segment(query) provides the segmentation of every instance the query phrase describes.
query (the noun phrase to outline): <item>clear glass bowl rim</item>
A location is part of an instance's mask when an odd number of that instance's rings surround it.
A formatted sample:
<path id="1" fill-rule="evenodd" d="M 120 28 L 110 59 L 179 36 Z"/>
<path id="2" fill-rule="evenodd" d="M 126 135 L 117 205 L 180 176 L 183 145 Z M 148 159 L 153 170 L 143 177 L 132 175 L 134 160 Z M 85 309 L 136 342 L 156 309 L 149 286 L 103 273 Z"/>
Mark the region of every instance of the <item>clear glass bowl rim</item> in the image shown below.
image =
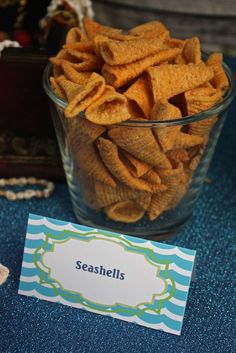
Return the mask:
<path id="1" fill-rule="evenodd" d="M 223 63 L 223 67 L 228 77 L 229 81 L 229 87 L 223 98 L 223 100 L 215 105 L 209 109 L 194 115 L 188 116 L 183 117 L 179 119 L 172 119 L 163 121 L 153 120 L 141 121 L 133 120 L 129 120 L 115 125 L 119 126 L 142 127 L 162 127 L 180 125 L 185 125 L 197 121 L 205 119 L 211 116 L 219 113 L 228 108 L 228 107 L 234 98 L 236 94 L 236 84 L 233 72 L 228 66 L 227 64 Z M 44 90 L 49 97 L 55 104 L 64 109 L 66 108 L 67 102 L 62 99 L 55 94 L 51 87 L 49 79 L 52 67 L 52 63 L 48 63 L 45 68 L 42 81 Z M 203 56 L 206 58 L 209 54 L 203 53 Z M 79 115 L 84 118 L 84 111 Z"/>

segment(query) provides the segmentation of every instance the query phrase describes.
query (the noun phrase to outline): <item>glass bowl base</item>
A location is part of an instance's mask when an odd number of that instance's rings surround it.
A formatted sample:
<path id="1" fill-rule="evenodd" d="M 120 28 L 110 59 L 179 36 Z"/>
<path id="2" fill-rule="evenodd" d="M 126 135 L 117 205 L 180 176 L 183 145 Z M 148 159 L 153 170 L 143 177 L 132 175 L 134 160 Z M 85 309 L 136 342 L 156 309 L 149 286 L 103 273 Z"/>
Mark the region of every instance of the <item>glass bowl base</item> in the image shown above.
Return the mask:
<path id="1" fill-rule="evenodd" d="M 91 217 L 88 218 L 81 208 L 74 204 L 73 207 L 75 215 L 79 223 L 90 227 L 95 228 L 103 229 L 109 231 L 121 233 L 129 235 L 157 241 L 166 240 L 174 236 L 181 231 L 187 222 L 192 216 L 192 212 L 181 219 L 172 224 L 167 225 L 162 227 L 158 226 L 157 222 L 152 222 L 152 226 L 148 227 L 146 223 L 147 221 L 145 218 L 135 224 L 128 224 L 117 222 L 112 221 L 107 218 L 105 218 L 104 214 L 97 213 L 91 210 Z"/>

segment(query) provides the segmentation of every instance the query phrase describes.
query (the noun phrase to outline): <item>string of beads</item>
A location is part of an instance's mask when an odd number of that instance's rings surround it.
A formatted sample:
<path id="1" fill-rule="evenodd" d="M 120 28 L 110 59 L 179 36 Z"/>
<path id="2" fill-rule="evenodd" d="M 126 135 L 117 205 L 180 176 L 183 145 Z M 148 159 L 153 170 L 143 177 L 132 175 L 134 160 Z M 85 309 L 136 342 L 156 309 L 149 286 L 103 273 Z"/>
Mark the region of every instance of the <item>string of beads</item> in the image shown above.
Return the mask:
<path id="1" fill-rule="evenodd" d="M 24 177 L 20 177 L 22 178 L 18 178 L 0 179 L 0 182 L 0 196 L 5 197 L 10 201 L 21 200 L 25 199 L 26 200 L 30 199 L 34 197 L 39 198 L 47 198 L 51 195 L 55 188 L 54 183 L 51 182 L 44 179 L 37 179 L 33 177 L 26 178 Z M 1 189 L 2 188 L 8 186 L 16 186 L 16 185 L 20 186 L 31 185 L 37 185 L 42 186 L 45 188 L 41 190 L 27 189 L 24 191 L 14 192 L 13 190 L 5 189 Z"/>

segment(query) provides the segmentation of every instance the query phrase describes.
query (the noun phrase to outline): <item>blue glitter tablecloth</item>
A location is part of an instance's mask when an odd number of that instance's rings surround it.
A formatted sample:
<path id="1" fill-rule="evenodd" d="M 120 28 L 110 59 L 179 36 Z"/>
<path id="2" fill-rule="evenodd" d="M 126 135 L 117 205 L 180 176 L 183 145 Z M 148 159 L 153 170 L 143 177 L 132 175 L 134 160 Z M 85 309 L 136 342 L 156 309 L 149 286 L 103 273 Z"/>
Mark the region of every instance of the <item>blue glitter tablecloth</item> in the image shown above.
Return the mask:
<path id="1" fill-rule="evenodd" d="M 23 296 L 17 295 L 27 221 L 29 212 L 69 221 L 76 222 L 72 209 L 66 185 L 57 183 L 55 192 L 51 199 L 10 202 L 0 198 L 0 262 L 9 267 L 11 273 L 7 282 L 0 287 L 0 353 L 119 353 L 123 352 L 136 353 L 232 353 L 236 351 L 236 261 L 236 105 L 234 101 L 217 147 L 208 175 L 214 182 L 210 185 L 205 185 L 192 218 L 184 230 L 174 238 L 167 242 L 197 250 L 197 280 L 191 286 L 181 336 L 176 336 L 122 321 L 61 305 Z M 236 72 L 236 59 L 227 59 L 229 64 Z"/>

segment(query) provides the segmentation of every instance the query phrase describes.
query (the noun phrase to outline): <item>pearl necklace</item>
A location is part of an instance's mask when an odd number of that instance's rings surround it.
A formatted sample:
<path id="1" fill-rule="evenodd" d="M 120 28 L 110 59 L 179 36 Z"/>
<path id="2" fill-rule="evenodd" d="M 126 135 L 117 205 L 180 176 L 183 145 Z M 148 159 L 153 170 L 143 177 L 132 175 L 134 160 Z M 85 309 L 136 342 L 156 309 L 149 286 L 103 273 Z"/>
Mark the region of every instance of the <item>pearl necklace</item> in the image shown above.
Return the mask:
<path id="1" fill-rule="evenodd" d="M 44 186 L 46 187 L 42 190 L 26 189 L 25 191 L 21 192 L 15 192 L 11 190 L 7 189 L 8 190 L 1 190 L 0 188 L 0 196 L 6 197 L 9 201 L 21 200 L 26 199 L 30 199 L 34 197 L 39 198 L 47 198 L 51 195 L 55 188 L 54 183 L 48 181 L 44 179 L 37 179 L 33 177 L 26 178 L 22 177 L 23 178 L 18 178 L 0 179 L 0 187 L 19 185 L 20 186 L 29 185 L 27 184 L 34 185 Z"/>

